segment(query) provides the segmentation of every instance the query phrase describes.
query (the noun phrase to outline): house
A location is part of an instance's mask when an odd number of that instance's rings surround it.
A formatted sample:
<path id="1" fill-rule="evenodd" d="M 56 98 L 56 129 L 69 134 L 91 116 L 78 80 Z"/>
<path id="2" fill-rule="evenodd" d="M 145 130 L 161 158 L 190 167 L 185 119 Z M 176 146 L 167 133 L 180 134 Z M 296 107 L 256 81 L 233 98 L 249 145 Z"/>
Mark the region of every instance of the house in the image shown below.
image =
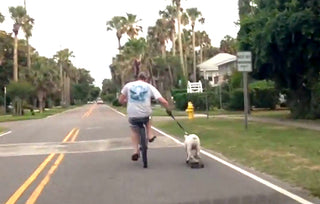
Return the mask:
<path id="1" fill-rule="evenodd" d="M 204 79 L 209 80 L 210 85 L 214 87 L 215 86 L 217 86 L 223 82 L 226 75 L 230 76 L 235 69 L 236 71 L 237 56 L 226 53 L 220 53 L 202 63 L 196 66 L 199 68 L 200 72 L 200 76 L 204 77 Z"/>

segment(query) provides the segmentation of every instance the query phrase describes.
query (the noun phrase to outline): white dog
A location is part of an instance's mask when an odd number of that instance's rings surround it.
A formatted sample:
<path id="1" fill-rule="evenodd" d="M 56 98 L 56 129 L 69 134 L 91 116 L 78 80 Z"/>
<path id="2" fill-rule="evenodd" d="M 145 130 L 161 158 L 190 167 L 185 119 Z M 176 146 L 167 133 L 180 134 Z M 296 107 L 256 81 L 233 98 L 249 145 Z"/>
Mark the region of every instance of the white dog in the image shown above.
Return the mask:
<path id="1" fill-rule="evenodd" d="M 198 136 L 194 134 L 190 134 L 188 135 L 184 135 L 185 139 L 184 143 L 187 155 L 186 163 L 190 163 L 189 162 L 191 158 L 191 161 L 199 162 L 200 156 L 200 140 Z"/>

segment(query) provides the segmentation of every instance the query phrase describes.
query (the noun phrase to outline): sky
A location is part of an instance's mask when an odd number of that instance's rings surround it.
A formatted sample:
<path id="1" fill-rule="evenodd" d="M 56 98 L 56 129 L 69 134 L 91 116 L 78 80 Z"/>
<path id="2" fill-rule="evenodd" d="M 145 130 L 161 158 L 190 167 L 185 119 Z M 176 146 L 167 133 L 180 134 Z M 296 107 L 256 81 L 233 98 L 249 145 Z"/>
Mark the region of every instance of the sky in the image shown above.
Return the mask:
<path id="1" fill-rule="evenodd" d="M 39 55 L 51 58 L 60 50 L 67 48 L 72 51 L 75 57 L 70 59 L 76 68 L 83 68 L 90 71 L 90 75 L 95 79 L 94 85 L 101 88 L 103 80 L 111 77 L 109 66 L 112 62 L 112 58 L 118 53 L 118 44 L 115 31 L 107 31 L 106 22 L 110 20 L 115 16 L 126 16 L 126 13 L 137 15 L 137 19 L 141 19 L 138 25 L 142 26 L 144 32 L 141 36 L 146 36 L 147 27 L 153 26 L 159 17 L 159 10 L 164 10 L 166 6 L 172 4 L 172 0 L 117 0 L 113 1 L 103 0 L 1 0 L 0 3 L 0 12 L 5 16 L 5 20 L 0 26 L 0 30 L 4 30 L 7 32 L 12 32 L 13 22 L 10 16 L 8 8 L 12 6 L 23 6 L 25 1 L 28 14 L 35 19 L 34 26 L 30 40 L 30 45 L 35 48 Z M 212 42 L 212 46 L 219 47 L 220 43 L 224 36 L 229 35 L 235 38 L 239 29 L 235 22 L 239 20 L 238 11 L 238 0 L 181 0 L 181 4 L 184 9 L 197 7 L 205 19 L 203 26 L 199 23 L 195 25 L 195 30 L 205 30 L 208 34 Z M 121 40 L 121 46 L 125 43 L 127 39 L 124 36 Z M 21 30 L 18 38 L 25 38 Z"/>

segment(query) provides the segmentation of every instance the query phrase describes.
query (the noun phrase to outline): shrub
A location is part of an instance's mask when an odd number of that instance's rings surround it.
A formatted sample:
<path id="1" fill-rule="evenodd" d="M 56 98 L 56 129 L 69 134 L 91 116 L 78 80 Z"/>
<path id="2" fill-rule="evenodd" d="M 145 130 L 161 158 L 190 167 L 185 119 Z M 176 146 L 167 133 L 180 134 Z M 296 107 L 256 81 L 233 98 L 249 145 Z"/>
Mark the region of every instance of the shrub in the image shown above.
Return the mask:
<path id="1" fill-rule="evenodd" d="M 210 92 L 206 93 L 180 93 L 176 94 L 174 98 L 175 102 L 176 108 L 180 110 L 186 110 L 187 106 L 189 101 L 191 101 L 193 105 L 195 110 L 206 110 L 207 107 L 206 103 L 208 102 L 208 109 L 209 109 L 213 106 L 218 104 L 217 98 L 215 93 L 213 92 Z M 206 98 L 207 96 L 207 100 Z"/>
<path id="2" fill-rule="evenodd" d="M 218 104 L 218 100 L 216 100 L 217 98 L 215 93 L 213 92 L 209 92 L 205 93 L 196 93 L 188 94 L 187 97 L 188 101 L 190 101 L 192 102 L 195 109 L 196 110 L 206 110 L 207 106 L 207 102 L 208 104 L 208 109 L 209 109 L 213 106 Z"/>
<path id="3" fill-rule="evenodd" d="M 171 90 L 171 94 L 174 98 L 176 94 L 185 93 L 187 93 L 187 89 L 173 89 Z"/>
<path id="4" fill-rule="evenodd" d="M 229 104 L 228 103 L 228 108 L 234 110 L 244 110 L 244 101 L 243 90 L 242 88 L 238 88 L 236 89 L 235 89 L 231 92 Z"/>
<path id="5" fill-rule="evenodd" d="M 116 99 L 116 95 L 114 94 L 104 94 L 106 95 L 101 95 L 102 100 L 108 102 L 112 102 Z"/>
<path id="6" fill-rule="evenodd" d="M 179 110 L 185 110 L 187 107 L 187 101 L 188 103 L 187 97 L 187 93 L 178 93 L 174 95 L 175 107 Z"/>
<path id="7" fill-rule="evenodd" d="M 115 106 L 122 106 L 122 104 L 117 100 L 119 99 L 115 99 L 112 101 L 112 105 Z"/>
<path id="8" fill-rule="evenodd" d="M 258 108 L 266 108 L 275 109 L 276 105 L 279 101 L 279 92 L 273 88 L 269 88 L 267 89 L 256 89 L 252 90 L 252 105 Z"/>
<path id="9" fill-rule="evenodd" d="M 275 109 L 276 105 L 279 101 L 279 91 L 278 91 L 274 88 L 275 86 L 273 81 L 271 81 L 261 80 L 250 84 L 249 86 L 252 91 L 252 105 L 258 108 L 266 108 Z"/>

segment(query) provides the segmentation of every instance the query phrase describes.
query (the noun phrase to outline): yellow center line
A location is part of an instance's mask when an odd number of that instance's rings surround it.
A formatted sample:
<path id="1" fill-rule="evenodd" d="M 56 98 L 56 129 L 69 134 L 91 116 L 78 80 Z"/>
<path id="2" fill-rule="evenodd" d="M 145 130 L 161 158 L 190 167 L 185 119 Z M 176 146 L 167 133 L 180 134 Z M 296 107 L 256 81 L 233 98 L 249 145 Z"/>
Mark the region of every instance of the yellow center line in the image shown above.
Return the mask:
<path id="1" fill-rule="evenodd" d="M 56 154 L 55 153 L 51 153 L 38 167 L 32 174 L 18 189 L 8 200 L 5 204 L 12 204 L 16 203 L 16 202 L 26 190 L 39 175 L 48 164 L 53 158 Z M 75 132 L 79 133 L 79 129 L 73 128 L 64 139 L 63 142 L 66 142 Z M 77 129 L 78 131 L 76 131 Z"/>
<path id="2" fill-rule="evenodd" d="M 91 106 L 89 110 L 85 113 L 84 112 L 84 116 L 83 114 L 81 118 L 82 118 L 82 119 L 90 116 L 93 111 L 93 109 L 97 106 L 95 104 Z"/>
<path id="3" fill-rule="evenodd" d="M 78 136 L 79 130 L 78 128 L 77 130 L 73 136 L 71 140 L 71 142 L 74 142 L 75 141 L 77 136 Z"/>
<path id="4" fill-rule="evenodd" d="M 29 186 L 37 177 L 42 171 L 46 166 L 52 159 L 55 155 L 56 154 L 52 153 L 46 158 L 34 172 L 20 187 L 9 199 L 6 203 L 7 204 L 11 204 L 15 203 Z"/>
<path id="5" fill-rule="evenodd" d="M 51 177 L 54 173 L 58 167 L 61 163 L 64 157 L 64 154 L 60 154 L 58 158 L 57 158 L 55 162 L 51 167 L 44 179 L 41 182 L 36 188 L 31 195 L 27 201 L 26 204 L 34 204 L 46 185 L 47 185 L 50 180 Z M 73 134 L 72 139 L 68 142 L 74 142 L 79 132 L 79 129 L 76 129 L 75 133 Z"/>
<path id="6" fill-rule="evenodd" d="M 58 158 L 56 160 L 54 164 L 54 166 L 53 164 L 45 177 L 33 192 L 27 201 L 26 204 L 31 204 L 35 203 L 37 199 L 40 195 L 42 191 L 46 185 L 50 180 L 51 176 L 53 175 L 55 171 L 58 167 L 59 165 L 62 161 L 64 157 L 64 154 L 60 154 Z"/>

